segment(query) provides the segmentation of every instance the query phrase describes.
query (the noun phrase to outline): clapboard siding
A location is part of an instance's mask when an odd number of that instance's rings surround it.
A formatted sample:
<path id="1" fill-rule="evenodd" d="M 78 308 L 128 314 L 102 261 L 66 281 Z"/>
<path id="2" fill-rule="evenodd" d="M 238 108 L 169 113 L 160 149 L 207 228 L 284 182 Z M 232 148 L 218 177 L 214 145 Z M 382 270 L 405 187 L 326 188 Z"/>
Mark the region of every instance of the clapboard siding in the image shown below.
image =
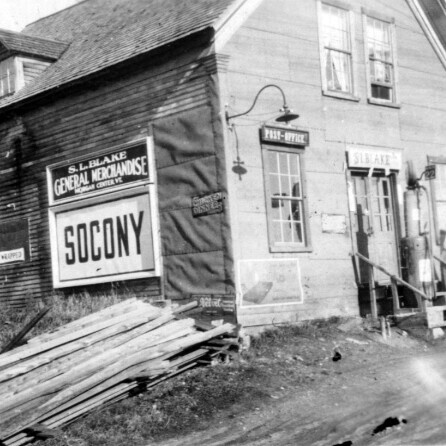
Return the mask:
<path id="1" fill-rule="evenodd" d="M 26 84 L 30 82 L 41 74 L 52 63 L 41 61 L 33 60 L 27 59 L 29 60 L 22 60 L 23 72 L 24 80 Z"/>
<path id="2" fill-rule="evenodd" d="M 50 257 L 50 244 L 48 224 L 48 202 L 46 178 L 46 167 L 51 164 L 105 149 L 149 135 L 149 124 L 162 117 L 199 108 L 210 108 L 209 93 L 209 74 L 213 69 L 213 61 L 196 62 L 200 53 L 192 44 L 190 53 L 178 54 L 174 61 L 148 60 L 137 65 L 131 65 L 124 71 L 110 72 L 102 78 L 52 98 L 50 102 L 44 102 L 15 112 L 14 118 L 0 117 L 0 187 L 2 191 L 0 198 L 0 221 L 21 217 L 29 218 L 30 225 L 31 261 L 17 264 L 0 265 L 0 302 L 7 302 L 12 305 L 22 305 L 30 298 L 39 297 L 53 292 Z M 155 278 L 141 281 L 131 281 L 122 285 L 108 284 L 85 288 L 91 293 L 120 289 L 127 293 L 156 297 L 162 294 L 160 279 Z M 8 203 L 14 203 L 17 208 L 3 211 Z M 21 141 L 20 154 L 14 142 L 18 137 Z M 77 289 L 70 289 L 63 292 L 77 292 Z"/>
<path id="3" fill-rule="evenodd" d="M 350 254 L 353 248 L 350 224 L 346 175 L 346 148 L 351 145 L 403 151 L 403 162 L 413 160 L 417 173 L 424 171 L 427 155 L 441 155 L 446 139 L 446 72 L 405 1 L 345 0 L 354 17 L 356 53 L 354 63 L 359 101 L 347 101 L 322 95 L 316 0 L 301 0 L 297 3 L 291 0 L 264 0 L 222 50 L 229 58 L 225 80 L 224 101 L 229 104 L 229 115 L 249 109 L 257 92 L 267 84 L 277 84 L 285 91 L 288 105 L 301 116 L 293 125 L 310 132 L 310 145 L 305 150 L 305 171 L 307 183 L 307 199 L 312 249 L 310 253 L 269 253 L 262 157 L 258 129 L 265 121 L 274 122 L 273 117 L 282 103 L 279 92 L 274 89 L 264 90 L 251 114 L 233 120 L 238 136 L 238 152 L 235 138 L 229 133 L 228 150 L 231 159 L 241 158 L 248 172 L 239 180 L 235 173 L 229 172 L 229 177 L 235 182 L 231 199 L 235 225 L 236 261 L 257 259 L 298 258 L 301 266 L 301 280 L 304 286 L 304 302 L 296 306 L 239 308 L 239 321 L 248 325 L 293 321 L 340 314 L 358 314 L 357 292 Z M 362 18 L 362 8 L 378 12 L 382 15 L 395 20 L 397 47 L 398 85 L 400 109 L 368 104 Z M 344 234 L 323 233 L 321 221 L 322 214 L 345 215 L 347 228 Z M 405 189 L 404 169 L 397 177 L 401 190 Z"/>

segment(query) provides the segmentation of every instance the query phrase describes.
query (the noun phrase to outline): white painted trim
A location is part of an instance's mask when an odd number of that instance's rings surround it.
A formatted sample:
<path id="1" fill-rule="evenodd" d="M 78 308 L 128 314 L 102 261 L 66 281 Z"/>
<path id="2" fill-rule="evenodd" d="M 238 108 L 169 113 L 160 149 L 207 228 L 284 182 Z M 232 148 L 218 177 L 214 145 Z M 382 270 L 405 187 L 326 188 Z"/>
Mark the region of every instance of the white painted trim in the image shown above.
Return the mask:
<path id="1" fill-rule="evenodd" d="M 221 18 L 214 24 L 215 36 L 214 47 L 215 45 L 215 52 L 220 52 L 231 38 L 257 8 L 261 4 L 263 0 L 237 0 L 232 4 Z"/>
<path id="2" fill-rule="evenodd" d="M 446 48 L 444 48 L 430 22 L 420 5 L 418 0 L 406 0 L 409 6 L 420 25 L 426 36 L 440 60 L 440 61 L 446 69 Z"/>
<path id="3" fill-rule="evenodd" d="M 15 89 L 14 91 L 16 92 L 25 86 L 24 73 L 23 68 L 23 64 L 20 58 L 15 56 L 14 61 L 15 71 L 16 75 L 15 80 Z"/>
<path id="4" fill-rule="evenodd" d="M 318 34 L 320 69 L 322 91 L 323 95 L 331 97 L 355 101 L 359 101 L 357 67 L 357 63 L 359 59 L 356 46 L 356 33 L 354 12 L 343 5 L 336 1 L 330 0 L 325 1 L 317 0 L 316 2 L 317 12 Z M 350 93 L 339 91 L 329 90 L 327 80 L 325 69 L 324 54 L 323 32 L 322 25 L 322 4 L 323 4 L 345 10 L 347 13 L 347 18 L 350 30 L 350 43 L 351 65 L 351 74 L 352 92 Z"/>

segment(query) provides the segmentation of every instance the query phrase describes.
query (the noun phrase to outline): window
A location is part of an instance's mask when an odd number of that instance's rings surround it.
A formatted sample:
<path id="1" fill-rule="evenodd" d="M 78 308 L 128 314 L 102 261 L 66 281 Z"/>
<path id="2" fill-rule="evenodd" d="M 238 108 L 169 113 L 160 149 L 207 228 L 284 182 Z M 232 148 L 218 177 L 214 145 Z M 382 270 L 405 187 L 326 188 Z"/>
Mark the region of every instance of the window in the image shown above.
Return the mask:
<path id="1" fill-rule="evenodd" d="M 2 61 L 0 61 L 0 98 L 7 95 L 14 93 L 16 89 L 16 83 L 15 66 L 14 59 L 10 58 Z"/>
<path id="2" fill-rule="evenodd" d="M 365 45 L 367 64 L 368 96 L 369 102 L 387 105 L 390 104 L 396 104 L 397 100 L 396 95 L 396 78 L 395 55 L 394 32 L 394 25 L 391 21 L 387 21 L 364 15 Z"/>
<path id="3" fill-rule="evenodd" d="M 349 99 L 355 99 L 355 87 L 353 65 L 353 20 L 350 12 L 343 8 L 322 3 L 318 3 L 319 7 L 319 34 L 320 46 L 321 72 L 324 94 L 341 97 Z"/>
<path id="4" fill-rule="evenodd" d="M 305 200 L 301 150 L 268 148 L 264 152 L 265 172 L 268 221 L 268 225 L 271 251 L 276 252 L 309 251 L 309 238 L 307 228 Z"/>

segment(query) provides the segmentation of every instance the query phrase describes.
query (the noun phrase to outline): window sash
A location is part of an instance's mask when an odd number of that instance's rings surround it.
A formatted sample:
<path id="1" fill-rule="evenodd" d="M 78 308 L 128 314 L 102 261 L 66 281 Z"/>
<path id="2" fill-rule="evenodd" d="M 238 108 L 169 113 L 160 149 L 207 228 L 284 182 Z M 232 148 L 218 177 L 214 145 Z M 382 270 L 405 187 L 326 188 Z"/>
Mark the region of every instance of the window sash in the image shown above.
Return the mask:
<path id="1" fill-rule="evenodd" d="M 351 18 L 351 13 L 347 9 L 326 3 L 318 2 L 319 16 L 320 52 L 321 69 L 323 84 L 323 90 L 328 94 L 338 95 L 353 98 L 355 86 L 353 68 L 353 52 L 354 42 L 352 38 L 353 34 L 353 24 Z"/>
<path id="2" fill-rule="evenodd" d="M 396 103 L 396 95 L 395 90 L 396 84 L 395 61 L 395 52 L 393 23 L 372 17 L 364 13 L 364 43 L 367 56 L 367 70 L 368 92 L 370 99 L 379 103 Z"/>
<path id="3" fill-rule="evenodd" d="M 305 201 L 303 171 L 301 153 L 300 149 L 274 148 L 263 146 L 264 171 L 266 190 L 269 242 L 271 252 L 296 252 L 309 250 L 308 226 Z"/>

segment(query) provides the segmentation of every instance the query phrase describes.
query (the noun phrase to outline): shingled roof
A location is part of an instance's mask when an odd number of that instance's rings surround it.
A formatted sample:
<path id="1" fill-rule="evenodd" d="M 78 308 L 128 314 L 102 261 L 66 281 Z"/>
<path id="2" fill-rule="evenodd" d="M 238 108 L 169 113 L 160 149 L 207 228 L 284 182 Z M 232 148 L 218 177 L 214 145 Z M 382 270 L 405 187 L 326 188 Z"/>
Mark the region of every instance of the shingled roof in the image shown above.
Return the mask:
<path id="1" fill-rule="evenodd" d="M 68 45 L 67 43 L 63 42 L 36 37 L 17 32 L 0 29 L 0 43 L 8 54 L 17 54 L 48 59 L 51 60 L 57 60 L 66 49 Z"/>
<path id="2" fill-rule="evenodd" d="M 37 21 L 25 28 L 22 34 L 37 38 L 69 42 L 69 46 L 60 59 L 54 63 L 40 76 L 15 94 L 0 100 L 0 108 L 10 105 L 82 78 L 139 55 L 149 52 L 180 39 L 212 27 L 221 19 L 232 4 L 243 2 L 241 0 L 85 0 L 73 6 Z"/>

